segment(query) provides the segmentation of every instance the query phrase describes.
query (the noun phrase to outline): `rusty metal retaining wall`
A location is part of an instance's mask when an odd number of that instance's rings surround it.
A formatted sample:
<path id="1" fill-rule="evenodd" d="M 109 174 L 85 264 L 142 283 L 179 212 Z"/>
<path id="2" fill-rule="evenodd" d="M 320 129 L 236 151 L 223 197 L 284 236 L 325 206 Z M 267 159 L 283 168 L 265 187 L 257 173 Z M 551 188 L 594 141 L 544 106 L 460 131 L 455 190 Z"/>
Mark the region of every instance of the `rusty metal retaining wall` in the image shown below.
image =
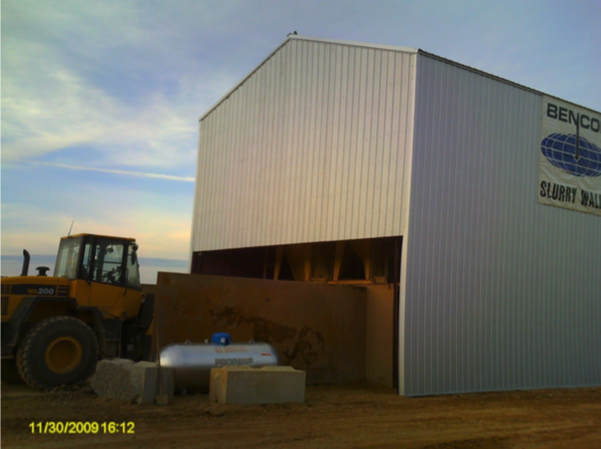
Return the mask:
<path id="1" fill-rule="evenodd" d="M 308 283 L 201 275 L 193 275 L 162 272 L 158 274 L 155 320 L 162 346 L 167 344 L 186 341 L 203 342 L 215 332 L 229 332 L 235 342 L 254 340 L 273 344 L 279 352 L 283 364 L 307 371 L 307 384 L 353 382 L 365 379 L 367 289 L 348 286 L 333 286 Z"/>
<path id="2" fill-rule="evenodd" d="M 366 288 L 367 298 L 366 327 L 366 378 L 393 388 L 393 285 L 371 285 Z"/>

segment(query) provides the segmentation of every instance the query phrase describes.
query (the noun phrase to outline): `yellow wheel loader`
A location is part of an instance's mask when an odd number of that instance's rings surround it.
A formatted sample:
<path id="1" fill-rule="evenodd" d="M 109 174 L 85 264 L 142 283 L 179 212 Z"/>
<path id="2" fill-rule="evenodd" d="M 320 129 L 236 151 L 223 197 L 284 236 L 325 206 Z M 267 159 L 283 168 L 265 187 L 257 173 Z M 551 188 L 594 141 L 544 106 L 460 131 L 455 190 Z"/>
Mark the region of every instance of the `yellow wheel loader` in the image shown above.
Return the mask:
<path id="1" fill-rule="evenodd" d="M 98 360 L 107 357 L 120 357 L 146 361 L 150 356 L 151 336 L 147 334 L 152 323 L 154 307 L 154 295 L 142 295 L 137 256 L 137 245 L 134 239 L 88 234 L 81 234 L 61 238 L 53 276 L 47 276 L 48 267 L 38 267 L 36 276 L 28 276 L 29 254 L 24 249 L 24 261 L 21 276 L 1 278 L 1 329 L 2 381 L 10 381 L 16 371 L 21 379 L 30 386 L 46 390 L 63 385 L 74 385 L 83 383 L 93 374 Z"/>

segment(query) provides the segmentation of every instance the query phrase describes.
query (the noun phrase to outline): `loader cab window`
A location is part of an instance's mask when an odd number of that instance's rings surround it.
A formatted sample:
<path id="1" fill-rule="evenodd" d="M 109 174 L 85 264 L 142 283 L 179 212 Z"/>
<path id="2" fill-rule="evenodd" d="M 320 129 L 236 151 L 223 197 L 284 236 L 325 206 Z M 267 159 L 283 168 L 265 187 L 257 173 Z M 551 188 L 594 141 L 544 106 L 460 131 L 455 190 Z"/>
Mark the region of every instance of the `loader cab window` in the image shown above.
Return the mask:
<path id="1" fill-rule="evenodd" d="M 91 257 L 93 260 L 90 267 L 92 274 L 90 280 L 98 282 L 116 285 L 123 285 L 123 263 L 125 244 L 121 242 L 104 239 L 97 239 L 92 248 Z"/>
<path id="2" fill-rule="evenodd" d="M 82 245 L 82 237 L 76 238 L 69 238 L 61 240 L 59 247 L 54 274 L 55 277 L 64 277 L 70 280 L 78 279 L 78 266 L 80 249 Z"/>
<path id="3" fill-rule="evenodd" d="M 90 280 L 92 273 L 92 265 L 93 261 L 92 256 L 92 247 L 91 243 L 87 242 L 84 247 L 84 252 L 82 261 L 82 265 L 80 271 L 79 279 Z"/>
<path id="4" fill-rule="evenodd" d="M 136 250 L 137 250 L 137 245 L 134 244 L 130 244 L 126 263 L 126 275 L 127 285 L 129 288 L 140 289 L 141 287 L 140 282 L 139 267 Z"/>
<path id="5" fill-rule="evenodd" d="M 59 249 L 55 271 L 55 276 L 64 277 L 70 280 L 80 279 L 89 281 L 122 286 L 128 288 L 141 289 L 139 271 L 136 251 L 138 246 L 133 242 L 101 237 L 92 236 L 85 239 L 81 237 L 62 240 Z"/>

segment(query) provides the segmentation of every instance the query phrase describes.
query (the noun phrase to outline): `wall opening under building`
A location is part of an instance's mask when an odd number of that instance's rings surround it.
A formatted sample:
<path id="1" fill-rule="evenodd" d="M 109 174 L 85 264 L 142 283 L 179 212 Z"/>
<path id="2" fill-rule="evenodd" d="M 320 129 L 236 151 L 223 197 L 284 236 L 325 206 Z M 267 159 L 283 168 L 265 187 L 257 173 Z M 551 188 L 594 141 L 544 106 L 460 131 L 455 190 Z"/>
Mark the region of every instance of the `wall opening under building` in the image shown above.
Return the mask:
<path id="1" fill-rule="evenodd" d="M 321 284 L 325 286 L 314 290 L 312 294 L 322 297 L 321 305 L 329 300 L 338 301 L 348 298 L 347 308 L 352 302 L 359 312 L 339 308 L 339 303 L 332 306 L 331 313 L 346 313 L 359 321 L 349 326 L 348 317 L 335 317 L 332 323 L 347 332 L 362 335 L 346 335 L 357 351 L 362 351 L 363 378 L 396 388 L 398 384 L 398 313 L 401 237 L 308 243 L 199 252 L 193 253 L 191 274 L 211 275 L 212 282 L 218 282 L 218 276 L 294 282 L 279 283 L 266 293 L 270 283 L 257 283 L 256 288 L 272 298 L 299 298 L 301 284 Z M 316 307 L 315 314 L 325 313 L 317 303 L 306 301 L 303 306 L 302 298 L 297 307 Z M 314 351 L 313 342 L 298 350 Z M 271 305 L 280 304 L 278 299 Z M 359 344 L 357 338 L 364 341 Z M 329 290 L 322 289 L 329 285 Z M 357 295 L 362 298 L 358 302 Z"/>

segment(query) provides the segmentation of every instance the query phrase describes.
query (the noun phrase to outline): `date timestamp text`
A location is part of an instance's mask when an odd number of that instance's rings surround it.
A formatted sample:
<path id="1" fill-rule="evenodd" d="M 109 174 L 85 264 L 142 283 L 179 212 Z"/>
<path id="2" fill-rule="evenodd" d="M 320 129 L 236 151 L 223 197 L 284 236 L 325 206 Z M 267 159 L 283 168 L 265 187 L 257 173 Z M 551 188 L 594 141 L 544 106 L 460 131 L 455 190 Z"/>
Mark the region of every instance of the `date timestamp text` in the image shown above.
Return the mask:
<path id="1" fill-rule="evenodd" d="M 135 434 L 135 422 L 75 422 L 71 421 L 63 422 L 50 422 L 33 422 L 29 424 L 32 434 L 96 434 L 100 433 L 107 434 Z"/>

